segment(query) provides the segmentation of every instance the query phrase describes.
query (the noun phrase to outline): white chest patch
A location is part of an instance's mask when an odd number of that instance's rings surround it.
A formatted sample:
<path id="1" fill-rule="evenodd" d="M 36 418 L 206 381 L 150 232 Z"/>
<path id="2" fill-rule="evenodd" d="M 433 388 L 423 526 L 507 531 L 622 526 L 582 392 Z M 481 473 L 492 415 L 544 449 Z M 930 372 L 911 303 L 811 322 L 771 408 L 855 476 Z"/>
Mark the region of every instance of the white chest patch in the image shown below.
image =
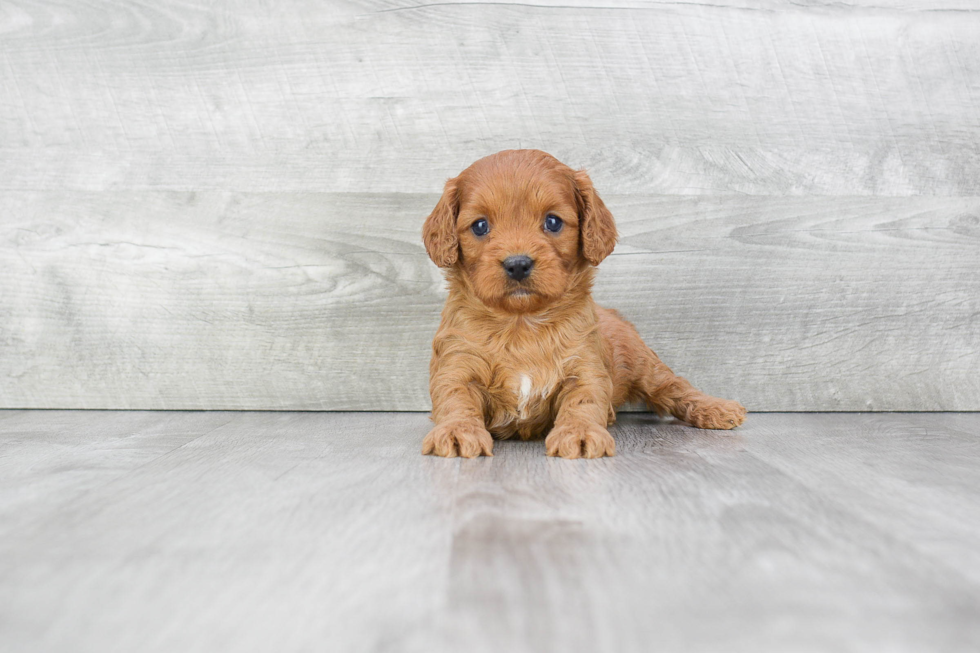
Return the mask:
<path id="1" fill-rule="evenodd" d="M 520 419 L 526 419 L 528 406 L 531 397 L 532 389 L 532 381 L 530 376 L 526 374 L 521 374 L 520 385 L 518 396 L 517 412 Z"/>

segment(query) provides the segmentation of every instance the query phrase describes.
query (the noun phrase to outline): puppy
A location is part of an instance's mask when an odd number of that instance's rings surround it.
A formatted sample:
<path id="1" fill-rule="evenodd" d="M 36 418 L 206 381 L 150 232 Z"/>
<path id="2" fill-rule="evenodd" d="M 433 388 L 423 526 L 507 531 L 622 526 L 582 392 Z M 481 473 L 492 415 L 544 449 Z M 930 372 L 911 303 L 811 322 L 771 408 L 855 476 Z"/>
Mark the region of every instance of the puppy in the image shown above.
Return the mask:
<path id="1" fill-rule="evenodd" d="M 544 436 L 547 454 L 568 458 L 614 456 L 616 444 L 607 429 L 615 420 L 615 407 L 631 400 L 641 400 L 661 414 L 670 414 L 699 428 L 730 429 L 744 422 L 746 411 L 739 403 L 707 396 L 676 375 L 644 344 L 634 327 L 615 312 L 596 305 L 591 296 L 594 269 L 613 249 L 618 237 L 614 220 L 584 171 L 576 171 L 538 150 L 508 150 L 483 158 L 446 183 L 444 193 L 423 226 L 423 240 L 430 259 L 446 271 L 449 294 L 434 341 L 430 370 L 433 428 L 423 440 L 422 452 L 446 457 L 492 455 L 493 438 Z"/>

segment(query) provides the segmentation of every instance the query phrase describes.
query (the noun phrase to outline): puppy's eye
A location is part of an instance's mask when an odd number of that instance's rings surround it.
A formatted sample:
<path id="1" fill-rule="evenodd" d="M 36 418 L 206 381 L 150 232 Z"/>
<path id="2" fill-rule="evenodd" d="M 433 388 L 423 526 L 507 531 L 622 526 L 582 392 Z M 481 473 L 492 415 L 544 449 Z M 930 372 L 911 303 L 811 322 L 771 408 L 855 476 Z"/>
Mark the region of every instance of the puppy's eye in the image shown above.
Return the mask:
<path id="1" fill-rule="evenodd" d="M 471 229 L 474 235 L 479 236 L 477 237 L 486 235 L 489 231 L 489 222 L 485 219 L 482 218 L 477 220 L 471 225 Z"/>
<path id="2" fill-rule="evenodd" d="M 563 226 L 563 221 L 557 216 L 553 214 L 548 214 L 545 219 L 544 226 L 545 230 L 554 233 L 559 232 Z"/>

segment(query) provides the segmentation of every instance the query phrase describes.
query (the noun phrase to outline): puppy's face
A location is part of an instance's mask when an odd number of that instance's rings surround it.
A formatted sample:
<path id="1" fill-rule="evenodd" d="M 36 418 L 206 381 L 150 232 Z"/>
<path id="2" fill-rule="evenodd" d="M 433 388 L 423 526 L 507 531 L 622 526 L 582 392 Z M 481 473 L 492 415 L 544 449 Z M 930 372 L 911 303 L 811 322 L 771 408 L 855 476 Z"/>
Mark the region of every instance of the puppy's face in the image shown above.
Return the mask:
<path id="1" fill-rule="evenodd" d="M 426 248 L 434 262 L 443 267 L 456 267 L 462 274 L 468 288 L 486 305 L 512 313 L 531 312 L 545 307 L 561 297 L 582 269 L 597 264 L 613 249 L 616 237 L 614 222 L 585 173 L 574 171 L 547 154 L 532 149 L 501 152 L 476 162 L 457 177 L 448 181 L 443 196 L 427 220 L 423 232 Z"/>

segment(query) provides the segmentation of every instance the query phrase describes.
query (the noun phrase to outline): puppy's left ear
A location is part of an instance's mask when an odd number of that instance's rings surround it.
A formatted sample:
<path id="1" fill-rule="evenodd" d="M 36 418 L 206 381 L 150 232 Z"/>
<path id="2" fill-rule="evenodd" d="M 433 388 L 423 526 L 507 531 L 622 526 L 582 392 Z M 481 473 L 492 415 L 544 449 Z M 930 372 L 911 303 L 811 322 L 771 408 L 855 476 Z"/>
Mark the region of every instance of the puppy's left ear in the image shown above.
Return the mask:
<path id="1" fill-rule="evenodd" d="M 430 258 L 437 266 L 445 268 L 454 265 L 458 259 L 458 237 L 456 231 L 456 223 L 459 207 L 457 180 L 453 178 L 448 180 L 445 185 L 443 194 L 436 206 L 426 220 L 423 227 L 423 241 L 427 252 Z"/>
<path id="2" fill-rule="evenodd" d="M 605 205 L 594 188 L 590 178 L 584 169 L 573 173 L 579 199 L 579 225 L 582 254 L 592 265 L 597 265 L 613 251 L 618 237 L 614 219 L 611 213 Z"/>

